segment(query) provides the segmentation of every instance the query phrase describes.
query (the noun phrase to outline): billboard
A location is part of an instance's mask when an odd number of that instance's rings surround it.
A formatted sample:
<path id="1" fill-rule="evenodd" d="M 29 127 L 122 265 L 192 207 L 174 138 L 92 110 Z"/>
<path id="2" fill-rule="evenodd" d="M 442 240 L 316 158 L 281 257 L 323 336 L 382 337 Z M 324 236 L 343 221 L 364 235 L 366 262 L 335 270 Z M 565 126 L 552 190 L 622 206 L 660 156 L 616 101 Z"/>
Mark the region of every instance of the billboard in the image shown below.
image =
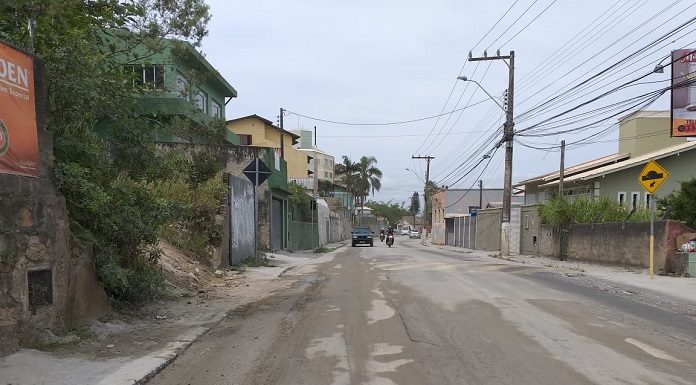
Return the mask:
<path id="1" fill-rule="evenodd" d="M 33 60 L 31 56 L 0 42 L 0 173 L 37 177 L 39 172 L 39 160 L 34 83 Z"/>
<path id="2" fill-rule="evenodd" d="M 671 136 L 676 137 L 696 137 L 696 84 L 689 84 L 696 80 L 696 49 L 681 49 L 672 52 L 672 66 L 671 111 Z"/>

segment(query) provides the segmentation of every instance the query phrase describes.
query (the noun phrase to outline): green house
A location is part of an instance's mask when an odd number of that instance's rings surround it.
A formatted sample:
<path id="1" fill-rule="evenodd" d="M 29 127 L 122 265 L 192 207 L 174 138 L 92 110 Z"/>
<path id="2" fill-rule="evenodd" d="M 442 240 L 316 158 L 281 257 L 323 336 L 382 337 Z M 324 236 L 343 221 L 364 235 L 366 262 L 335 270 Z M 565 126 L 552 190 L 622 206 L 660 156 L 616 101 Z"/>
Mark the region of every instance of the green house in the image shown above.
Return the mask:
<path id="1" fill-rule="evenodd" d="M 112 35 L 109 40 L 119 47 L 131 47 L 123 56 L 123 69 L 126 75 L 132 75 L 133 86 L 142 90 L 138 104 L 141 114 L 157 117 L 167 116 L 184 118 L 198 124 L 206 124 L 218 119 L 225 122 L 225 106 L 233 98 L 237 97 L 237 92 L 221 74 L 188 42 L 174 39 L 163 39 L 154 44 L 150 44 L 145 40 L 132 43 L 133 35 L 118 32 Z M 198 142 L 199 140 L 193 135 L 187 138 L 178 137 L 170 133 L 161 133 L 154 139 L 160 142 Z M 225 141 L 234 144 L 239 144 L 239 139 L 235 134 L 225 130 Z M 107 133 L 102 128 L 101 133 Z"/>

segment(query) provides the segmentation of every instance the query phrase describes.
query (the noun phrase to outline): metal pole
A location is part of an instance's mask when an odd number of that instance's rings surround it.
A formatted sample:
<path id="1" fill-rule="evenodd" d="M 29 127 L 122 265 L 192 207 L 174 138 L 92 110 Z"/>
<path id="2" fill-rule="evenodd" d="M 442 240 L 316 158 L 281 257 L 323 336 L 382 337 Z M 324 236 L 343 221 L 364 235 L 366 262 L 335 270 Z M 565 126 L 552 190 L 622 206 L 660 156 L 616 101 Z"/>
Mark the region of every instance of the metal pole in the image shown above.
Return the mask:
<path id="1" fill-rule="evenodd" d="M 319 151 L 317 147 L 316 149 L 316 126 L 314 126 L 315 138 L 314 159 L 314 165 L 313 170 L 314 174 L 313 185 L 313 192 L 315 200 L 318 198 L 318 184 L 319 179 L 318 170 L 318 164 L 319 162 L 318 157 Z"/>
<path id="2" fill-rule="evenodd" d="M 654 278 L 654 210 L 655 206 L 654 204 L 656 196 L 652 195 L 648 203 L 649 207 L 650 221 L 650 233 L 649 248 L 650 246 L 649 255 L 649 278 L 652 279 Z"/>
<path id="3" fill-rule="evenodd" d="M 563 198 L 563 193 L 564 185 L 563 187 L 564 179 L 564 169 L 565 147 L 565 140 L 562 140 L 561 143 L 560 165 L 559 172 L 559 196 Z"/>

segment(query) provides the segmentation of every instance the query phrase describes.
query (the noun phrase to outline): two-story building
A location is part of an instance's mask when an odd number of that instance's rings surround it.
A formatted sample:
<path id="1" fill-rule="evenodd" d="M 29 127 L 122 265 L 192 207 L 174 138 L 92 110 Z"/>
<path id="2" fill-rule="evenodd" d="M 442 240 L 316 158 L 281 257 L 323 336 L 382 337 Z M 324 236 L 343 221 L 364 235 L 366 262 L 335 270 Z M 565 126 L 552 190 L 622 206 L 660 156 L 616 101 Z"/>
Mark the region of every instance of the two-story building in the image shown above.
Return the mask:
<path id="1" fill-rule="evenodd" d="M 306 178 L 312 173 L 308 167 L 311 157 L 294 147 L 298 142 L 299 136 L 291 132 L 282 129 L 269 120 L 257 115 L 251 115 L 227 121 L 227 129 L 238 137 L 241 146 L 270 147 L 277 150 L 277 156 L 283 158 L 287 163 L 287 170 L 288 178 Z"/>
<path id="2" fill-rule="evenodd" d="M 192 123 L 201 125 L 210 123 L 217 119 L 224 121 L 226 104 L 233 98 L 237 97 L 237 92 L 223 76 L 188 42 L 172 39 L 164 39 L 155 51 L 142 41 L 130 49 L 128 53 L 123 55 L 123 71 L 141 92 L 138 104 L 141 115 L 155 116 L 159 120 L 176 117 L 183 118 Z M 161 142 L 199 142 L 204 141 L 193 132 L 168 132 L 159 129 L 154 140 Z M 110 38 L 115 45 L 120 46 L 131 44 L 128 39 L 132 36 L 123 34 L 115 34 Z M 225 140 L 232 144 L 239 144 L 238 138 L 232 132 L 226 132 Z M 109 136 L 108 124 L 101 124 L 95 129 L 98 133 Z"/>

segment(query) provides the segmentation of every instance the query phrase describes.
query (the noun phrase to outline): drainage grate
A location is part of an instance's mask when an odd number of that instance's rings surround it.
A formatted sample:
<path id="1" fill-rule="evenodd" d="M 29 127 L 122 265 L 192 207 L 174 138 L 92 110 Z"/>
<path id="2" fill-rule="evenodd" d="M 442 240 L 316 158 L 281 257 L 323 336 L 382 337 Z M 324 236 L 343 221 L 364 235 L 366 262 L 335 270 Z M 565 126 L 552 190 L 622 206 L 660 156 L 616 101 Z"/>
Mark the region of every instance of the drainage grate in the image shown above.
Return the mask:
<path id="1" fill-rule="evenodd" d="M 53 292 L 52 269 L 45 269 L 43 270 L 36 270 L 28 271 L 27 276 L 28 280 L 29 306 L 30 310 L 34 310 L 39 307 L 53 304 Z"/>

